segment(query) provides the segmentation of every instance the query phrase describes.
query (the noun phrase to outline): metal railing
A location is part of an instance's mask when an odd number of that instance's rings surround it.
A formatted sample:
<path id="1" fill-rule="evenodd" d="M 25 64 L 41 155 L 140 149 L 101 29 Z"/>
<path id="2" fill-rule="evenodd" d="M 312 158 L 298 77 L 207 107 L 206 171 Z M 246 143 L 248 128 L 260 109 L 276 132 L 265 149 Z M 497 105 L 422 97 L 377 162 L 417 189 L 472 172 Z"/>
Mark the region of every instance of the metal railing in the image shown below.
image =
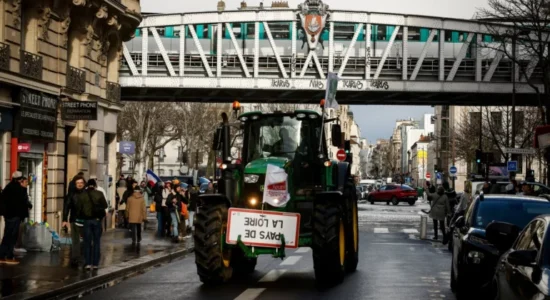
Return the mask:
<path id="1" fill-rule="evenodd" d="M 20 64 L 20 73 L 24 76 L 30 77 L 35 79 L 42 80 L 43 60 L 41 56 L 22 50 L 21 49 Z"/>
<path id="2" fill-rule="evenodd" d="M 10 47 L 9 45 L 4 43 L 0 43 L 0 70 L 2 70 L 9 71 L 10 63 Z"/>
<path id="3" fill-rule="evenodd" d="M 67 67 L 66 80 L 66 87 L 73 90 L 78 92 L 81 93 L 85 92 L 86 82 L 86 71 L 81 69 L 70 66 Z"/>
<path id="4" fill-rule="evenodd" d="M 108 81 L 107 82 L 106 96 L 107 100 L 114 102 L 120 102 L 121 98 L 121 89 L 120 84 Z"/>

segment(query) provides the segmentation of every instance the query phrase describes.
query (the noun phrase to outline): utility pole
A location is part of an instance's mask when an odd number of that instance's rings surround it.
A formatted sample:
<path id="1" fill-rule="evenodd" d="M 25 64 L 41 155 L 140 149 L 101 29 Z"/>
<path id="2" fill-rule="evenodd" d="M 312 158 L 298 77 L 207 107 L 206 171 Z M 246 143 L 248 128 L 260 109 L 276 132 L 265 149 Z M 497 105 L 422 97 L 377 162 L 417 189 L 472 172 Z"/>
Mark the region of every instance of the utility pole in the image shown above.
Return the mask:
<path id="1" fill-rule="evenodd" d="M 511 121 L 512 133 L 511 148 L 515 148 L 516 129 L 515 126 L 516 110 L 515 112 L 516 107 L 515 107 L 516 85 L 516 59 L 515 61 L 516 55 L 516 42 L 515 33 L 514 31 L 514 36 L 512 40 L 512 53 L 513 57 L 512 64 L 512 78 L 513 84 L 512 105 L 512 116 Z"/>

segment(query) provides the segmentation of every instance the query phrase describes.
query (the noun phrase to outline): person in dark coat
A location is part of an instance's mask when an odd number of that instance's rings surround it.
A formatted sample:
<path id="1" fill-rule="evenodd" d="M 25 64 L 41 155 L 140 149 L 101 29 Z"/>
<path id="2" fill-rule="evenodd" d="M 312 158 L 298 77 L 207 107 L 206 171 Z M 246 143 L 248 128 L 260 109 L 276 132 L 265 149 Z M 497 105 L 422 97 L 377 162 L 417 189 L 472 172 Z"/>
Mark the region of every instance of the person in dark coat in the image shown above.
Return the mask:
<path id="1" fill-rule="evenodd" d="M 20 224 L 28 214 L 28 200 L 25 196 L 26 192 L 22 187 L 20 182 L 23 178 L 23 174 L 19 171 L 17 171 L 12 174 L 12 179 L 2 192 L 0 200 L 0 211 L 4 217 L 5 225 L 4 234 L 0 248 L 0 263 L 10 265 L 16 265 L 20 263 L 14 258 L 14 248 L 17 241 Z"/>
<path id="2" fill-rule="evenodd" d="M 70 228 L 72 244 L 71 245 L 71 265 L 76 268 L 79 264 L 81 248 L 80 243 L 80 237 L 83 232 L 83 224 L 80 223 L 76 224 L 76 209 L 77 195 L 83 191 L 86 183 L 84 177 L 80 175 L 76 175 L 69 184 L 68 192 L 64 199 L 63 215 L 62 220 L 62 227 L 66 228 Z M 83 187 L 79 188 L 78 181 L 82 181 L 81 186 Z M 79 174 L 83 174 L 81 171 Z"/>
<path id="3" fill-rule="evenodd" d="M 153 198 L 155 203 L 155 207 L 157 219 L 157 233 L 158 237 L 162 237 L 164 232 L 164 214 L 162 209 L 163 199 L 162 190 L 163 192 L 163 186 L 162 182 L 157 182 L 157 183 L 153 188 Z"/>
<path id="4" fill-rule="evenodd" d="M 437 193 L 430 195 L 432 200 L 431 209 L 428 216 L 433 219 L 434 231 L 434 239 L 437 240 L 438 238 L 438 224 L 440 228 L 443 236 L 443 244 L 447 244 L 447 237 L 445 229 L 445 221 L 446 217 L 450 216 L 451 212 L 448 199 L 446 194 L 444 188 L 440 186 L 437 190 Z"/>

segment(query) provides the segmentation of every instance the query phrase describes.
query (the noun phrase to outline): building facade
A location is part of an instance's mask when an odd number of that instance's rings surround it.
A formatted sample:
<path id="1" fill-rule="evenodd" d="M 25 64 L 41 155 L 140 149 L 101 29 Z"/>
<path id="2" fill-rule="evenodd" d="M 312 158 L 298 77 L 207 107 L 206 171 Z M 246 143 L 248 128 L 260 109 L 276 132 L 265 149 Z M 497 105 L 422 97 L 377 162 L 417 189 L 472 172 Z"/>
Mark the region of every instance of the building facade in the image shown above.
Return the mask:
<path id="1" fill-rule="evenodd" d="M 7 184 L 13 171 L 19 169 L 30 178 L 29 196 L 33 203 L 32 220 L 48 222 L 59 231 L 63 206 L 63 198 L 69 181 L 81 170 L 87 178 L 96 177 L 100 185 L 108 188 L 109 177 L 116 177 L 116 141 L 117 113 L 121 109 L 118 76 L 123 42 L 131 39 L 141 20 L 139 0 L 0 0 L 0 108 L 1 117 L 0 126 L 0 183 Z M 61 107 L 70 107 L 76 105 L 84 110 L 63 110 L 74 114 L 61 114 Z"/>

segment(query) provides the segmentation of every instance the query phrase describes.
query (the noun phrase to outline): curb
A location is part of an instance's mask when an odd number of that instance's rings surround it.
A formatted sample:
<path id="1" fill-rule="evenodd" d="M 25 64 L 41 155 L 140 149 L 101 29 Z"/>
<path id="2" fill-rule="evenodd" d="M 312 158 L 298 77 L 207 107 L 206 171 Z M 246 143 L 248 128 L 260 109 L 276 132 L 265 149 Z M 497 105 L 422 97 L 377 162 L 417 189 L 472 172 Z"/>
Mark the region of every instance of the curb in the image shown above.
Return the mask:
<path id="1" fill-rule="evenodd" d="M 190 248 L 180 249 L 173 251 L 162 251 L 151 255 L 147 255 L 130 261 L 121 263 L 117 265 L 107 267 L 99 270 L 100 274 L 81 280 L 66 281 L 60 282 L 38 289 L 7 297 L 4 299 L 64 299 L 78 296 L 80 294 L 115 280 L 124 278 L 129 275 L 155 266 L 161 264 L 169 263 L 182 257 L 194 251 L 193 245 Z"/>

